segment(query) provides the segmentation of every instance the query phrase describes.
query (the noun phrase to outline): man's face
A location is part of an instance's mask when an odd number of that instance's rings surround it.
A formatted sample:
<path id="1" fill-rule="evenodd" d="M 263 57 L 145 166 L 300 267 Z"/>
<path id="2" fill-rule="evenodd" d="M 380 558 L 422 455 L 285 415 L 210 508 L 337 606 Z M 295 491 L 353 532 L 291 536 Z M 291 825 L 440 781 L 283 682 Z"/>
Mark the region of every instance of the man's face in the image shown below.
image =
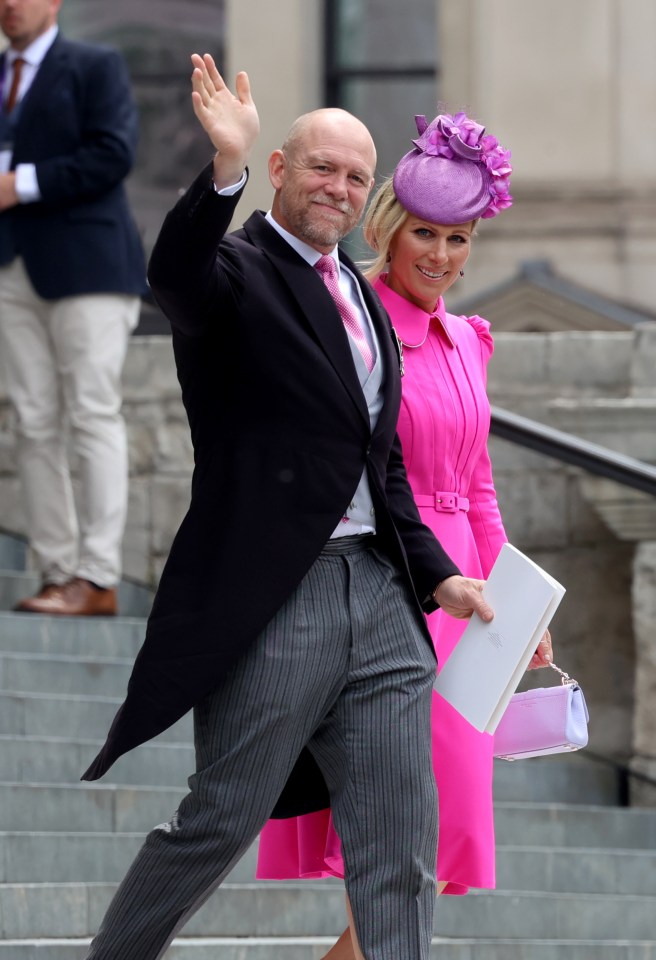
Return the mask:
<path id="1" fill-rule="evenodd" d="M 329 252 L 359 221 L 373 182 L 375 155 L 372 142 L 365 128 L 348 115 L 340 122 L 333 117 L 318 117 L 286 152 L 276 151 L 270 161 L 270 175 L 276 191 L 272 212 L 276 220 L 289 232 L 323 253 Z"/>
<path id="2" fill-rule="evenodd" d="M 0 0 L 0 27 L 14 49 L 24 50 L 36 39 L 56 22 L 57 13 L 61 4 L 61 0 Z"/>

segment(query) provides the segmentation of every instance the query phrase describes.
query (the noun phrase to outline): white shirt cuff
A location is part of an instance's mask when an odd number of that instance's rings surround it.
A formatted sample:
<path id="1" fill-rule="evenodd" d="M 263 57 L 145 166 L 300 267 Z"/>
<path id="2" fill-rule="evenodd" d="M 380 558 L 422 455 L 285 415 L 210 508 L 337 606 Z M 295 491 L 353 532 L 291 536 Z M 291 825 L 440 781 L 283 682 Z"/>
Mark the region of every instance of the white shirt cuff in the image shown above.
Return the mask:
<path id="1" fill-rule="evenodd" d="M 245 170 L 240 179 L 236 184 L 220 189 L 217 188 L 215 183 L 213 181 L 213 188 L 219 195 L 226 196 L 231 196 L 235 194 L 244 186 L 248 178 Z"/>
<path id="2" fill-rule="evenodd" d="M 34 164 L 18 164 L 16 168 L 15 188 L 18 199 L 20 203 L 29 203 L 41 200 L 41 196 L 36 173 L 36 169 Z"/>

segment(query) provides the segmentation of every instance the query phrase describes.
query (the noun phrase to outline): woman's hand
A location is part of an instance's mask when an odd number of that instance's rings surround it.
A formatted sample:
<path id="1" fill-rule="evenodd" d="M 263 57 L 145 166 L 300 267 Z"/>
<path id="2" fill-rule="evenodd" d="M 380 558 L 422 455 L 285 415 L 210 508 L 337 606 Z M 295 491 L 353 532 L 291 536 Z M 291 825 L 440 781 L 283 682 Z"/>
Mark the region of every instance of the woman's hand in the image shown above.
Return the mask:
<path id="1" fill-rule="evenodd" d="M 531 670 L 548 666 L 553 660 L 553 653 L 551 636 L 549 630 L 546 630 L 538 645 L 537 649 L 532 658 L 527 669 Z"/>

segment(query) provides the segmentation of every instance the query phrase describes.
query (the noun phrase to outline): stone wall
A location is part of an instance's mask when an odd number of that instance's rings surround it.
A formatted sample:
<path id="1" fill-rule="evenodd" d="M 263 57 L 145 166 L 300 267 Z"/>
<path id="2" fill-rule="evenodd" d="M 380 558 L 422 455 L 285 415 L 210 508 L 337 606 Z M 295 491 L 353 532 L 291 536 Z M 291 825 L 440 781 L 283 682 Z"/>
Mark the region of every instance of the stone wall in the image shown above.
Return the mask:
<path id="1" fill-rule="evenodd" d="M 656 686 L 655 647 L 652 635 L 654 560 L 656 533 L 655 501 L 608 482 L 582 475 L 582 471 L 493 437 L 491 447 L 497 489 L 510 540 L 559 578 L 568 589 L 553 625 L 557 662 L 583 683 L 591 708 L 591 745 L 600 752 L 625 757 L 633 755 L 634 737 L 642 768 L 650 768 L 656 731 L 652 691 Z M 499 334 L 490 367 L 489 390 L 492 403 L 656 464 L 656 328 L 655 324 L 624 333 Z M 192 454 L 168 337 L 146 337 L 132 340 L 124 373 L 124 410 L 129 432 L 131 468 L 129 517 L 124 542 L 125 575 L 150 584 L 156 583 L 172 539 L 189 501 Z M 0 528 L 23 531 L 23 511 L 15 468 L 13 418 L 0 384 Z M 526 681 L 542 684 L 548 679 L 541 673 Z"/>

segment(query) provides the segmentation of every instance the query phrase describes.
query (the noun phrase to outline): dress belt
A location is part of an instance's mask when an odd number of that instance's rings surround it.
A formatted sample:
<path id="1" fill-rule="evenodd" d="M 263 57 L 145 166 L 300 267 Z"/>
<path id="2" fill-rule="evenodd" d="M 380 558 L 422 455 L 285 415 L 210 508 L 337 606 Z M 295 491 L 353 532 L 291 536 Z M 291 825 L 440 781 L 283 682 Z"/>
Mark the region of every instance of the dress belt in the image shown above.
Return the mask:
<path id="1" fill-rule="evenodd" d="M 449 513 L 455 513 L 459 510 L 466 512 L 469 510 L 469 499 L 461 496 L 454 492 L 437 491 L 431 494 L 414 494 L 414 500 L 418 507 L 432 507 L 434 510 Z"/>

